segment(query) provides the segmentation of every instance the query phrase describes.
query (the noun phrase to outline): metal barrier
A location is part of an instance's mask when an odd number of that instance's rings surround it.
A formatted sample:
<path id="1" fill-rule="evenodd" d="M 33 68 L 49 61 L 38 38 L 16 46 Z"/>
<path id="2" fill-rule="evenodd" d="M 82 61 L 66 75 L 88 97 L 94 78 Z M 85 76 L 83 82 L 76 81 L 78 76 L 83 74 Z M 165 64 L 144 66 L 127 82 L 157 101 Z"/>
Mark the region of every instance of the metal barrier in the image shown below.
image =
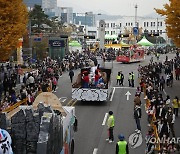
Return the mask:
<path id="1" fill-rule="evenodd" d="M 155 114 L 154 112 L 153 117 L 151 123 L 152 124 L 150 124 L 154 131 L 155 136 L 156 140 L 155 151 L 160 151 L 160 141 L 157 128 L 155 124 L 154 123 L 156 120 Z M 145 110 L 147 110 L 150 105 L 150 100 L 148 99 L 146 99 L 146 103 Z M 145 93 L 146 89 L 145 87 L 146 87 L 145 85 L 144 90 L 144 95 L 146 98 L 146 91 Z"/>
<path id="2" fill-rule="evenodd" d="M 9 107 L 2 111 L 3 112 L 7 112 L 7 113 L 15 109 L 21 105 L 27 105 L 27 102 L 28 98 L 26 98 L 22 100 Z M 47 89 L 48 92 L 51 92 L 52 90 L 52 86 L 50 85 Z M 42 91 L 38 91 L 37 94 L 38 96 L 41 92 L 42 94 Z"/>

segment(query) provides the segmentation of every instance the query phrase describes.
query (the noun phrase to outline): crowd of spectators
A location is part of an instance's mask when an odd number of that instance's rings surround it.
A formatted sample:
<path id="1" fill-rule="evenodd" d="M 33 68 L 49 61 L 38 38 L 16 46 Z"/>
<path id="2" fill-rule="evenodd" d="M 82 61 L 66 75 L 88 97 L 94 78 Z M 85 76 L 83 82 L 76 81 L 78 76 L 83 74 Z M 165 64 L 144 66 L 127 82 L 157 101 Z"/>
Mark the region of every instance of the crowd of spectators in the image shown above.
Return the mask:
<path id="1" fill-rule="evenodd" d="M 171 138 L 177 137 L 175 131 L 174 126 L 175 120 L 178 116 L 178 109 L 180 106 L 180 101 L 177 95 L 175 98 L 171 98 L 167 93 L 165 97 L 164 98 L 162 92 L 166 86 L 170 88 L 173 86 L 174 75 L 175 73 L 175 79 L 179 81 L 179 72 L 178 74 L 180 67 L 180 58 L 178 54 L 174 59 L 170 60 L 169 61 L 167 56 L 166 59 L 164 63 L 150 63 L 149 65 L 141 67 L 140 65 L 138 69 L 141 76 L 140 87 L 141 85 L 141 91 L 144 91 L 145 93 L 146 106 L 146 110 L 148 117 L 148 126 L 150 127 L 147 135 L 146 136 L 146 153 L 150 154 L 154 152 L 156 147 L 156 150 L 160 153 L 174 153 L 179 150 L 179 144 L 175 141 L 177 140 L 168 140 Z M 157 142 L 157 138 L 159 138 L 161 142 Z M 159 143 L 159 146 L 156 144 Z"/>
<path id="2" fill-rule="evenodd" d="M 94 53 L 88 51 L 80 53 L 76 52 L 73 52 L 66 55 L 65 56 L 61 61 L 59 60 L 53 60 L 48 57 L 43 61 L 37 61 L 34 65 L 33 63 L 33 69 L 30 69 L 30 71 L 26 71 L 24 72 L 21 66 L 16 64 L 14 65 L 10 63 L 2 64 L 1 63 L 0 72 L 0 109 L 3 110 L 20 101 L 26 98 L 27 98 L 27 104 L 31 105 L 33 102 L 39 91 L 43 91 L 43 92 L 47 91 L 48 87 L 51 87 L 52 91 L 56 93 L 56 85 L 57 87 L 59 77 L 61 77 L 63 73 L 64 72 L 85 67 L 88 67 L 90 64 L 90 60 L 94 59 L 96 55 L 101 55 L 102 57 L 102 52 Z M 16 87 L 19 85 L 20 86 L 20 90 L 18 91 Z M 32 65 L 29 64 L 29 67 L 32 67 Z"/>

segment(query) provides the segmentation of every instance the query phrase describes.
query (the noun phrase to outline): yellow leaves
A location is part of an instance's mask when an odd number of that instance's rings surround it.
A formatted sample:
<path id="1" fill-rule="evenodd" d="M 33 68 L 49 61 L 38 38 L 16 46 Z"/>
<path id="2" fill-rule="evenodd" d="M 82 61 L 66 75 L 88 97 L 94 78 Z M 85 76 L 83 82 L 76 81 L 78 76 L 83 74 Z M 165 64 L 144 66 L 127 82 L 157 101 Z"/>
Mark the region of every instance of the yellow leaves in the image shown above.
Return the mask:
<path id="1" fill-rule="evenodd" d="M 27 11 L 26 7 L 22 2 L 22 0 L 0 0 L 0 56 L 0 60 L 8 60 L 13 50 L 16 49 L 17 43 L 19 38 L 21 38 L 24 33 L 26 29 L 28 14 L 27 16 Z"/>
<path id="2" fill-rule="evenodd" d="M 173 40 L 177 47 L 180 47 L 180 8 L 179 10 L 180 6 L 180 0 L 170 0 L 169 3 L 164 5 L 164 9 L 155 9 L 157 13 L 163 16 L 166 16 L 166 20 L 165 20 L 167 32 L 168 37 L 169 37 Z"/>

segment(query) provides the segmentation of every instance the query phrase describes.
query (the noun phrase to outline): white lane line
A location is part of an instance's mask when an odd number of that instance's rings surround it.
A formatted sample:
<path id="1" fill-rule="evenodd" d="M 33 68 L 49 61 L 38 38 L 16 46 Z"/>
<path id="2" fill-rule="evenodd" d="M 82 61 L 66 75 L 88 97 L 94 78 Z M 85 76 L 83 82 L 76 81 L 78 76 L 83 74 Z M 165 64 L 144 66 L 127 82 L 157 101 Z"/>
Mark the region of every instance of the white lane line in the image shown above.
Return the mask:
<path id="1" fill-rule="evenodd" d="M 106 122 L 108 116 L 108 113 L 105 113 L 104 119 L 102 124 L 103 126 L 107 123 Z"/>
<path id="2" fill-rule="evenodd" d="M 123 89 L 137 89 L 134 87 L 114 87 L 112 88 Z"/>
<path id="3" fill-rule="evenodd" d="M 98 149 L 96 147 L 93 151 L 93 154 L 97 154 Z"/>
<path id="4" fill-rule="evenodd" d="M 112 101 L 115 91 L 115 87 L 113 87 L 113 91 L 111 96 L 110 101 Z"/>
<path id="5" fill-rule="evenodd" d="M 163 89 L 164 94 L 167 95 L 166 91 Z"/>
<path id="6" fill-rule="evenodd" d="M 61 102 L 65 102 L 67 99 L 67 97 L 61 97 L 59 99 Z"/>

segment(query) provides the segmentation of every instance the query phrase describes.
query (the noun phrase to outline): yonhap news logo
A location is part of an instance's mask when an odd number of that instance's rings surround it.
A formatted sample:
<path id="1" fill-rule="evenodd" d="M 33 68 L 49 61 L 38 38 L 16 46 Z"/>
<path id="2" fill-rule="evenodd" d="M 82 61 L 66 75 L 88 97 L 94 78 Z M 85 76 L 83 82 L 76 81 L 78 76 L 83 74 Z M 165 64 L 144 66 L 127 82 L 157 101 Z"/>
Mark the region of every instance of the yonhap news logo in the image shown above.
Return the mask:
<path id="1" fill-rule="evenodd" d="M 142 135 L 141 133 L 136 133 L 136 132 L 132 134 L 129 136 L 129 145 L 132 147 L 130 148 L 134 148 L 133 149 L 138 147 L 142 144 L 143 140 Z"/>

